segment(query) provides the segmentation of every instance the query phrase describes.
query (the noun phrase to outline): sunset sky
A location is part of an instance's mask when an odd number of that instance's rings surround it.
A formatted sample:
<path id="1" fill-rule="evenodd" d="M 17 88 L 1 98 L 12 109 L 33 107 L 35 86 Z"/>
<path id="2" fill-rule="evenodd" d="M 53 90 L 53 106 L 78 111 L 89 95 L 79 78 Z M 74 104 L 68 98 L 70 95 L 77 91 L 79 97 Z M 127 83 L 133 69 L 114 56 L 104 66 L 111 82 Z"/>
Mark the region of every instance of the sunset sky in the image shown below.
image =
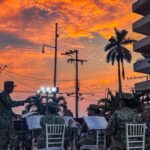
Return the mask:
<path id="1" fill-rule="evenodd" d="M 74 92 L 75 80 L 75 68 L 74 64 L 68 64 L 66 60 L 69 58 L 60 54 L 71 49 L 79 49 L 79 58 L 88 60 L 88 62 L 83 65 L 79 65 L 79 71 L 80 93 L 94 93 L 92 94 L 84 94 L 81 96 L 83 100 L 79 102 L 79 113 L 84 116 L 86 108 L 89 103 L 96 103 L 97 100 L 105 96 L 105 89 L 110 88 L 113 92 L 118 89 L 117 78 L 117 65 L 106 64 L 105 58 L 106 54 L 104 51 L 104 47 L 111 36 L 114 35 L 114 27 L 121 29 L 127 29 L 129 32 L 129 36 L 138 40 L 142 36 L 132 32 L 132 23 L 142 16 L 132 13 L 132 4 L 137 0 L 0 0 L 0 58 L 0 66 L 8 65 L 0 75 L 0 89 L 3 90 L 3 82 L 6 80 L 14 80 L 17 85 L 15 91 L 23 91 L 28 93 L 13 92 L 15 93 L 11 96 L 15 99 L 22 99 L 34 94 L 39 87 L 45 85 L 43 86 L 53 85 L 53 72 L 54 50 L 48 47 L 43 55 L 42 51 L 42 45 L 47 44 L 54 45 L 55 25 L 56 21 L 58 24 L 58 30 L 59 34 L 58 43 L 58 54 L 57 85 L 60 89 L 60 92 Z M 142 58 L 139 54 L 133 53 L 133 60 L 131 64 L 125 64 L 126 73 L 126 77 L 137 76 L 141 76 L 141 74 L 133 73 L 133 64 L 137 59 Z M 124 91 L 130 92 L 135 82 L 138 82 L 142 80 L 125 80 L 123 86 Z M 74 97 L 67 97 L 64 94 L 68 102 L 69 107 L 74 111 Z M 132 50 L 132 44 L 129 48 Z M 17 111 L 21 110 L 19 107 Z"/>

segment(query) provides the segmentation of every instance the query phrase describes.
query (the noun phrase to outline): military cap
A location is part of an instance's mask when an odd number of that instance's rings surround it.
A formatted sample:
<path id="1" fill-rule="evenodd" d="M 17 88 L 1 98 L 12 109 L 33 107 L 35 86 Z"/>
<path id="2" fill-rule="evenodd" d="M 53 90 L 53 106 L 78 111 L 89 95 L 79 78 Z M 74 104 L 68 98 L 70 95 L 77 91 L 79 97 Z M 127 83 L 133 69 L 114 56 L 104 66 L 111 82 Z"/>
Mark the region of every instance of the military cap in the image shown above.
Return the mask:
<path id="1" fill-rule="evenodd" d="M 4 84 L 4 86 L 16 86 L 14 83 L 14 81 L 5 81 Z"/>
<path id="2" fill-rule="evenodd" d="M 88 108 L 86 109 L 89 110 L 99 110 L 99 106 L 95 104 L 90 104 Z"/>

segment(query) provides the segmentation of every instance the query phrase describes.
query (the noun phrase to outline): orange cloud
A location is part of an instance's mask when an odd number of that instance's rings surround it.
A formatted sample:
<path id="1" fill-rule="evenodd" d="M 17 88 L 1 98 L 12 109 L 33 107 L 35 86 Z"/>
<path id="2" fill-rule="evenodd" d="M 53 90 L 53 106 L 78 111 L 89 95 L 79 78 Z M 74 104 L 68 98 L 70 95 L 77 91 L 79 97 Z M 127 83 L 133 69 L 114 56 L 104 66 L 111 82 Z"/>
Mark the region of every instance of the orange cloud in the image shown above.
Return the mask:
<path id="1" fill-rule="evenodd" d="M 60 50 L 78 49 L 80 59 L 85 59 L 89 60 L 83 66 L 79 64 L 79 68 L 80 92 L 101 92 L 97 95 L 103 98 L 105 89 L 108 87 L 113 90 L 118 90 L 117 75 L 117 66 L 111 66 L 111 64 L 106 64 L 105 58 L 106 54 L 104 51 L 104 47 L 107 42 L 107 39 L 114 34 L 114 27 L 118 27 L 120 29 L 127 29 L 129 32 L 129 37 L 138 38 L 142 36 L 132 33 L 132 23 L 140 17 L 132 12 L 132 4 L 136 0 L 79 0 L 35 0 L 6 0 L 1 2 L 0 9 L 1 9 L 0 20 L 0 41 L 1 39 L 0 49 L 1 57 L 0 64 L 3 65 L 7 64 L 9 66 L 6 70 L 27 76 L 49 79 L 51 81 L 42 81 L 28 80 L 20 76 L 14 75 L 4 71 L 1 75 L 0 81 L 2 84 L 5 80 L 12 79 L 17 81 L 19 85 L 18 89 L 32 90 L 32 86 L 34 91 L 41 85 L 52 85 L 53 81 L 54 51 L 53 49 L 46 49 L 46 54 L 41 54 L 41 48 L 43 44 L 47 44 L 54 45 L 55 29 L 55 23 L 58 22 L 58 30 L 59 34 L 58 43 L 58 66 L 57 79 L 60 80 L 64 79 L 75 80 L 75 65 L 67 63 L 68 57 L 62 56 Z M 74 81 L 69 81 L 67 82 L 57 81 L 61 91 L 74 91 Z M 132 64 L 125 66 L 126 70 L 126 76 L 131 75 L 138 75 L 133 73 Z M 124 89 L 129 91 L 134 84 L 133 82 L 124 81 Z M 133 54 L 133 61 L 134 61 L 141 56 Z M 24 52 L 17 51 L 22 48 Z M 24 85 L 25 84 L 30 86 L 30 88 Z M 7 48 L 11 48 L 8 52 Z M 97 97 L 93 97 L 94 101 Z M 80 103 L 83 105 L 84 101 Z M 19 81 L 22 81 L 22 85 Z"/>
<path id="2" fill-rule="evenodd" d="M 132 13 L 131 5 L 134 0 L 127 3 L 127 2 L 117 0 L 112 2 L 111 0 L 104 1 L 104 0 L 99 1 L 91 0 L 93 1 L 87 0 L 83 1 L 73 0 L 64 0 L 48 1 L 44 0 L 30 1 L 17 1 L 13 0 L 12 5 L 10 5 L 10 1 L 5 1 L 2 6 L 4 13 L 3 13 L 4 20 L 9 20 L 10 24 L 6 23 L 6 29 L 10 29 L 10 28 L 18 30 L 23 31 L 21 35 L 29 38 L 35 42 L 41 42 L 41 40 L 48 39 L 48 36 L 51 37 L 53 30 L 52 25 L 56 21 L 60 22 L 60 28 L 63 32 L 62 33 L 62 37 L 66 36 L 69 37 L 83 37 L 81 36 L 89 37 L 91 32 L 99 32 L 102 36 L 107 37 L 111 35 L 113 31 L 112 28 L 115 26 L 119 26 L 123 28 L 128 28 L 129 21 L 132 22 L 136 17 Z M 9 13 L 11 9 L 13 13 Z M 132 14 L 130 18 L 128 14 Z M 50 37 L 49 40 L 53 40 Z M 2 21 L 3 26 L 4 28 L 4 24 Z"/>

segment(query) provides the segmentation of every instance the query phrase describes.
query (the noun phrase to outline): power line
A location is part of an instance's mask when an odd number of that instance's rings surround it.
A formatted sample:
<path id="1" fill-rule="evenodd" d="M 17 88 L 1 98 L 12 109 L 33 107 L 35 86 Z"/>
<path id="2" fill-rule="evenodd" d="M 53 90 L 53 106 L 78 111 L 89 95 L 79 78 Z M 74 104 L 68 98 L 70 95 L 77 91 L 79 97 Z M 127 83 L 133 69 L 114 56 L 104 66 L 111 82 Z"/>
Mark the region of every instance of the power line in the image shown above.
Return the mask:
<path id="1" fill-rule="evenodd" d="M 22 85 L 31 89 L 33 89 L 35 88 L 29 85 L 25 84 L 17 79 L 14 80 L 16 81 Z M 12 75 L 8 75 L 8 74 L 6 75 L 12 78 Z"/>
<path id="2" fill-rule="evenodd" d="M 28 79 L 34 80 L 38 80 L 39 82 L 39 80 L 44 81 L 53 81 L 53 80 L 42 78 L 38 78 L 30 76 L 25 76 L 27 75 L 19 74 L 14 72 L 8 71 L 4 71 L 10 73 L 14 75 L 15 75 Z M 75 80 L 56 80 L 62 82 L 60 81 L 64 82 L 73 81 Z"/>

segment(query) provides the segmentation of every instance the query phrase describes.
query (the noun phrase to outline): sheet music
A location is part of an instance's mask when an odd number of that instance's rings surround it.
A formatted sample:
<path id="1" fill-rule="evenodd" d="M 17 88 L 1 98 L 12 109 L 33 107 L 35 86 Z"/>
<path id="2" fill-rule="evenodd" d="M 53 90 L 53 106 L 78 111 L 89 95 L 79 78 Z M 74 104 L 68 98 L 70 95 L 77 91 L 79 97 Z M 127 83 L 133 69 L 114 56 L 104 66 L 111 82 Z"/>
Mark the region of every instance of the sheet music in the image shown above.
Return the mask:
<path id="1" fill-rule="evenodd" d="M 27 123 L 29 130 L 36 129 L 40 129 L 41 127 L 40 122 L 42 115 L 38 115 L 34 116 L 30 116 L 26 118 Z"/>
<path id="2" fill-rule="evenodd" d="M 73 128 L 78 128 L 77 125 L 77 124 L 73 117 L 68 116 L 64 116 L 65 124 L 67 126 L 68 126 L 69 120 L 73 120 L 71 121 L 73 122 L 71 126 Z"/>
<path id="3" fill-rule="evenodd" d="M 106 128 L 108 124 L 108 123 L 104 117 L 96 116 L 86 116 L 85 115 L 84 120 L 87 125 L 89 130 L 92 129 L 106 129 Z"/>
<path id="4" fill-rule="evenodd" d="M 25 118 L 37 113 L 38 112 L 29 112 L 24 114 L 20 117 Z"/>

